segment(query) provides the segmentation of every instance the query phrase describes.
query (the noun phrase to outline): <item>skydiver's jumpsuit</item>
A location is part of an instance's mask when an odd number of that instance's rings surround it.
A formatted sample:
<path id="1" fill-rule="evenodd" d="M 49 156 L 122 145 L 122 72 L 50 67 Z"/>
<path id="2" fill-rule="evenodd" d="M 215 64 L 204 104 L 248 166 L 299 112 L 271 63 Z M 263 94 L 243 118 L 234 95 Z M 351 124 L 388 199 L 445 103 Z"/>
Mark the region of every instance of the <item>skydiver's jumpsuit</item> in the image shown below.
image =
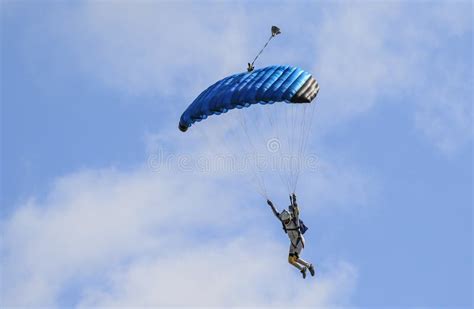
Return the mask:
<path id="1" fill-rule="evenodd" d="M 300 231 L 299 224 L 299 209 L 296 203 L 295 203 L 289 207 L 289 212 L 292 216 L 292 218 L 288 224 L 284 224 L 281 218 L 281 215 L 273 206 L 272 209 L 276 217 L 277 217 L 284 227 L 284 229 L 290 239 L 290 243 L 288 261 L 290 264 L 297 268 L 301 271 L 305 267 L 309 268 L 312 265 L 300 258 L 300 254 L 304 247 L 304 238 Z"/>

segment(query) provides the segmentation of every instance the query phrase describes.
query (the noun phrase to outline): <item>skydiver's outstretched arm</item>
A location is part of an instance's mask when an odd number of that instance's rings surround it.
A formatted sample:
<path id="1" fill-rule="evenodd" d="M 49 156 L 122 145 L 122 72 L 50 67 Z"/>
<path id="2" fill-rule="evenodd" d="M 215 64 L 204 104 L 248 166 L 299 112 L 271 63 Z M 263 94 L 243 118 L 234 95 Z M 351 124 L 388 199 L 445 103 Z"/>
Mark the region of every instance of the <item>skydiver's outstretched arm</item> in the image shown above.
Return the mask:
<path id="1" fill-rule="evenodd" d="M 270 200 L 267 200 L 267 203 L 271 208 L 275 216 L 279 219 L 280 219 L 279 213 L 273 204 Z"/>
<path id="2" fill-rule="evenodd" d="M 297 222 L 299 221 L 299 217 L 300 211 L 299 213 L 299 208 L 296 201 L 296 196 L 294 192 L 291 196 L 290 194 L 291 208 L 292 212 L 295 217 Z"/>

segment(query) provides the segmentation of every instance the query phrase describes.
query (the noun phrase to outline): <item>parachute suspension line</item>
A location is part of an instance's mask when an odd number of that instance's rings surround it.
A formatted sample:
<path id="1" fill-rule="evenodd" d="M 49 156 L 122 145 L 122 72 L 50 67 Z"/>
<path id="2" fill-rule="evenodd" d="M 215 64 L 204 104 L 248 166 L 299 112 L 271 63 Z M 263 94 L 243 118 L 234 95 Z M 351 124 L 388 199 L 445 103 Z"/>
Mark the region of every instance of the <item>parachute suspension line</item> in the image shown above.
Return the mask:
<path id="1" fill-rule="evenodd" d="M 286 105 L 285 112 L 284 111 L 285 117 L 285 124 L 286 128 L 284 129 L 283 130 L 284 134 L 282 135 L 286 135 L 286 147 L 283 143 L 282 146 L 282 152 L 280 160 L 280 164 L 282 168 L 286 183 L 287 183 L 287 190 L 289 195 L 291 192 L 291 186 L 290 182 L 288 165 L 288 160 L 290 145 L 291 136 L 288 124 L 288 108 Z"/>
<path id="2" fill-rule="evenodd" d="M 297 104 L 293 103 L 291 107 L 285 104 L 273 104 L 267 107 L 267 112 L 264 112 L 263 105 L 255 105 L 256 112 L 244 114 L 240 110 L 241 122 L 247 139 L 256 153 L 256 145 L 267 145 L 267 151 L 272 138 L 279 138 L 275 154 L 277 158 L 271 157 L 272 168 L 276 168 L 276 171 L 272 170 L 273 173 L 277 173 L 282 183 L 286 187 L 289 194 L 295 192 L 303 166 L 303 157 L 311 131 L 309 128 L 312 124 L 313 116 L 315 108 L 315 103 L 309 107 L 305 104 Z M 266 184 L 261 170 L 251 171 L 255 174 L 255 178 L 261 184 L 262 190 L 266 192 Z M 270 126 L 272 132 L 265 131 L 264 124 L 260 121 L 266 118 Z M 286 130 L 282 128 L 284 119 L 280 116 L 284 116 Z M 284 108 L 283 113 L 279 113 L 279 108 Z M 266 137 L 264 133 L 273 134 Z"/>
<path id="3" fill-rule="evenodd" d="M 299 171 L 298 167 L 300 159 L 299 153 L 298 151 L 298 147 L 302 138 L 301 131 L 303 124 L 301 117 L 302 116 L 301 110 L 302 106 L 299 104 L 293 104 L 293 137 L 292 152 L 292 156 L 291 160 L 292 166 L 291 170 L 292 172 L 292 192 L 294 192 L 296 187 L 296 179 L 298 175 Z"/>
<path id="4" fill-rule="evenodd" d="M 268 152 L 278 154 L 280 150 L 279 143 L 278 145 L 278 140 L 273 140 L 279 136 L 276 130 L 276 122 L 273 116 L 272 110 L 275 108 L 275 104 L 270 104 L 267 108 L 268 111 L 265 113 L 261 112 L 261 114 L 265 114 L 260 119 L 266 118 L 271 129 L 270 135 L 264 136 L 263 139 L 264 144 L 266 147 L 266 153 Z M 275 166 L 275 158 L 271 157 L 270 166 L 272 173 Z M 276 168 L 279 177 L 284 185 L 284 180 L 283 176 L 278 168 Z M 277 142 L 275 150 L 273 150 L 273 142 Z M 262 127 L 262 133 L 264 130 Z"/>
<path id="5" fill-rule="evenodd" d="M 301 138 L 299 140 L 300 142 L 298 146 L 298 155 L 297 170 L 296 179 L 295 177 L 294 192 L 296 189 L 303 162 L 306 162 L 305 154 L 303 151 L 303 146 L 306 135 L 309 134 L 306 130 L 307 130 L 307 119 L 306 114 L 307 106 L 305 103 L 302 108 L 303 109 L 302 116 L 302 124 L 300 134 Z"/>
<path id="6" fill-rule="evenodd" d="M 271 40 L 272 38 L 281 33 L 280 29 L 277 27 L 276 26 L 272 26 L 271 29 L 271 35 L 263 47 L 258 53 L 254 59 L 251 63 L 248 63 L 247 71 L 251 73 L 254 69 L 254 64 L 255 62 Z"/>
<path id="7" fill-rule="evenodd" d="M 287 187 L 288 193 L 290 195 L 290 187 L 286 177 L 285 180 L 285 171 L 281 169 L 281 165 L 283 161 L 284 157 L 283 152 L 284 145 L 282 143 L 281 136 L 282 138 L 280 126 L 279 124 L 282 122 L 282 119 L 277 119 L 276 115 L 278 114 L 278 108 L 282 107 L 273 104 L 270 107 L 272 110 L 267 113 L 265 113 L 272 129 L 272 138 L 277 138 L 277 147 L 276 152 L 278 157 L 276 158 L 277 162 L 273 157 L 272 167 L 276 169 L 279 177 L 283 185 Z M 269 144 L 271 140 L 269 139 L 267 142 L 267 150 L 270 151 Z"/>
<path id="8" fill-rule="evenodd" d="M 294 182 L 296 169 L 295 164 L 295 160 L 299 159 L 295 156 L 295 144 L 299 136 L 297 135 L 296 124 L 297 117 L 296 104 L 291 104 L 291 137 L 290 160 L 290 167 L 289 165 L 290 170 L 290 174 L 291 188 L 294 188 Z"/>
<path id="9" fill-rule="evenodd" d="M 253 175 L 253 181 L 246 181 L 250 183 L 250 185 L 256 188 L 257 193 L 263 197 L 264 199 L 268 199 L 268 195 L 266 191 L 265 187 L 262 187 L 257 175 Z M 213 138 L 211 138 L 211 135 L 205 127 L 199 127 L 194 131 L 196 132 L 204 139 L 208 141 L 208 145 L 209 143 L 213 148 L 215 147 L 215 143 L 213 143 Z M 234 152 L 227 141 L 227 140 L 224 136 L 224 145 L 228 152 L 230 153 L 234 153 Z M 238 140 L 242 150 L 245 148 L 241 140 L 237 139 Z M 244 177 L 242 178 L 246 179 L 248 178 Z M 216 149 L 214 150 L 218 150 L 220 149 Z M 222 143 L 219 144 L 222 145 Z"/>
<path id="10" fill-rule="evenodd" d="M 292 181 L 293 175 L 293 168 L 292 163 L 294 155 L 293 154 L 293 146 L 295 137 L 294 130 L 295 123 L 294 118 L 294 109 L 295 105 L 291 104 L 287 109 L 288 119 L 289 117 L 288 124 L 289 125 L 288 132 L 288 153 L 285 159 L 286 164 L 287 174 L 289 185 L 290 194 L 291 192 L 291 188 L 293 187 L 292 183 L 294 182 Z"/>
<path id="11" fill-rule="evenodd" d="M 274 128 L 275 121 L 271 117 L 273 111 L 276 105 L 272 104 L 270 106 L 260 105 L 255 106 L 259 111 L 253 122 L 255 126 L 254 128 L 256 133 L 256 136 L 260 137 L 260 145 L 263 145 L 265 151 L 263 152 L 267 158 L 264 162 L 267 162 L 266 168 L 269 169 L 269 172 L 274 173 L 276 169 L 278 175 L 283 184 L 284 182 L 284 178 L 279 168 L 276 167 L 275 162 L 276 164 L 274 155 L 280 155 L 281 149 L 278 139 L 275 141 L 275 138 L 279 138 L 275 133 L 275 126 Z M 264 121 L 263 121 L 266 117 L 269 120 L 271 132 L 267 132 L 269 131 L 265 125 Z M 275 142 L 276 142 L 276 146 L 274 149 L 273 147 Z M 256 124 L 260 124 L 259 128 Z M 257 113 L 253 114 L 256 115 Z"/>
<path id="12" fill-rule="evenodd" d="M 251 171 L 251 175 L 250 180 L 251 181 L 247 180 L 247 177 L 241 177 L 245 179 L 246 179 L 249 184 L 256 189 L 257 193 L 263 197 L 264 199 L 268 199 L 268 195 L 264 186 L 263 188 L 260 182 L 258 176 L 252 167 Z M 241 139 L 239 134 L 236 134 L 238 138 L 235 138 L 239 141 L 240 147 L 240 149 L 245 151 L 248 147 L 246 147 Z M 242 113 L 242 111 L 237 111 L 237 114 L 239 114 L 238 118 L 241 125 L 243 127 L 240 113 Z M 244 171 L 245 169 L 247 160 L 244 161 L 246 162 L 242 162 L 244 165 Z"/>
<path id="13" fill-rule="evenodd" d="M 288 194 L 290 193 L 290 189 L 285 172 L 285 170 L 281 168 L 284 161 L 284 140 L 282 140 L 283 136 L 281 127 L 282 119 L 273 122 L 276 124 L 276 132 L 277 130 L 276 136 L 278 136 L 279 137 L 278 142 L 279 140 L 278 154 L 277 163 L 276 161 L 275 168 L 277 169 L 278 173 L 283 185 L 287 187 Z M 278 114 L 278 110 L 277 109 L 283 107 L 281 106 L 274 106 L 274 110 L 272 115 L 274 115 L 274 116 Z"/>
<path id="14" fill-rule="evenodd" d="M 246 115 L 253 115 L 253 119 L 250 121 L 247 121 L 247 125 L 249 122 L 253 124 L 251 132 L 255 133 L 251 135 L 256 137 L 259 141 L 256 140 L 257 145 L 265 145 L 266 149 L 265 156 L 268 156 L 268 152 L 277 154 L 277 155 L 281 156 L 281 149 L 278 138 L 275 142 L 274 138 L 280 136 L 278 135 L 272 134 L 272 136 L 268 136 L 268 133 L 274 133 L 267 131 L 262 121 L 265 117 L 269 120 L 272 131 L 275 131 L 273 125 L 275 122 L 270 119 L 271 112 L 271 108 L 275 108 L 275 105 L 267 106 L 261 105 L 259 104 L 254 107 L 257 111 L 251 114 Z M 270 166 L 266 165 L 265 168 L 270 168 L 271 173 L 275 167 L 275 158 L 270 155 L 270 158 L 264 162 L 270 162 Z M 279 168 L 276 168 L 279 176 L 284 184 L 284 178 Z"/>
<path id="15" fill-rule="evenodd" d="M 310 103 L 312 104 L 309 118 L 309 123 L 307 132 L 303 146 L 303 151 L 306 152 L 307 147 L 310 134 L 314 120 L 314 115 L 315 107 L 316 103 L 314 102 Z"/>
<path id="16" fill-rule="evenodd" d="M 306 135 L 310 133 L 307 132 L 307 119 L 306 114 L 307 110 L 307 106 L 305 103 L 302 107 L 302 111 L 301 115 L 302 119 L 302 123 L 300 135 L 301 137 L 299 140 L 300 142 L 298 146 L 298 156 L 297 169 L 297 173 L 295 179 L 295 191 L 298 181 L 299 177 L 301 173 L 303 163 L 306 162 L 306 157 L 304 152 L 303 151 L 303 145 Z"/>
<path id="17" fill-rule="evenodd" d="M 309 138 L 314 120 L 314 114 L 316 102 L 312 102 L 310 108 L 310 112 L 308 113 L 309 115 L 306 127 L 303 141 L 302 142 L 302 150 L 301 150 L 303 155 L 306 155 L 306 151 L 308 144 Z M 297 180 L 298 182 L 298 178 L 299 178 L 298 176 Z"/>
<path id="18" fill-rule="evenodd" d="M 257 185 L 256 189 L 261 196 L 267 199 L 268 199 L 268 194 L 266 189 L 265 182 L 263 177 L 260 173 L 257 166 L 252 163 L 254 162 L 249 162 L 253 165 L 250 169 Z M 253 143 L 249 133 L 246 119 L 242 111 L 239 111 L 239 120 L 242 128 L 244 132 L 249 144 L 252 149 L 253 153 L 252 156 L 255 157 L 258 153 Z"/>
<path id="19" fill-rule="evenodd" d="M 280 163 L 283 168 L 283 173 L 286 179 L 286 185 L 289 193 L 292 193 L 296 191 L 297 184 L 302 170 L 304 159 L 303 157 L 306 144 L 310 134 L 310 130 L 308 128 L 311 123 L 312 117 L 308 117 L 308 108 L 306 104 L 289 103 L 293 106 L 286 106 L 284 113 L 285 130 L 287 138 L 287 142 L 285 151 L 281 151 L 282 155 Z M 270 123 L 279 123 L 270 119 Z M 314 108 L 310 108 L 312 113 L 314 112 Z M 282 136 L 279 132 L 278 136 Z"/>
<path id="20" fill-rule="evenodd" d="M 293 180 L 295 176 L 295 170 L 294 163 L 295 157 L 294 150 L 295 140 L 297 137 L 295 133 L 295 127 L 296 123 L 295 116 L 295 109 L 296 105 L 295 104 L 291 104 L 290 124 L 291 124 L 291 142 L 290 149 L 289 164 L 288 169 L 289 167 L 290 179 L 290 184 L 292 189 L 294 181 Z"/>
<path id="21" fill-rule="evenodd" d="M 291 180 L 290 182 L 291 176 L 290 177 L 291 171 L 291 169 L 289 165 L 289 161 L 291 154 L 290 150 L 291 148 L 291 144 L 292 136 L 290 128 L 291 130 L 291 106 L 285 106 L 285 121 L 286 131 L 285 129 L 287 140 L 287 144 L 286 151 L 282 159 L 282 163 L 286 177 L 286 180 L 288 184 L 288 192 L 290 195 L 291 191 Z"/>
<path id="22" fill-rule="evenodd" d="M 260 187 L 258 181 L 258 180 L 254 175 L 250 180 L 246 177 L 242 177 L 249 185 L 255 188 L 256 188 L 257 193 L 263 197 L 263 198 L 268 199 L 267 194 L 264 187 L 262 191 L 261 185 Z M 227 150 L 229 154 L 235 153 L 235 149 L 232 149 L 232 147 L 230 147 L 228 142 L 225 136 L 224 135 L 223 141 L 224 139 L 224 145 Z M 236 139 L 239 143 L 240 147 L 240 149 L 244 149 L 246 148 L 243 144 L 242 140 L 240 138 L 236 138 Z M 208 131 L 206 129 L 206 135 L 210 136 L 209 135 Z M 235 164 L 233 167 L 238 168 Z"/>
<path id="23" fill-rule="evenodd" d="M 302 165 L 304 161 L 305 163 L 305 154 L 303 151 L 303 147 L 304 141 L 306 137 L 309 133 L 307 131 L 307 119 L 306 115 L 307 105 L 305 104 L 300 108 L 302 108 L 301 117 L 301 121 L 302 125 L 299 127 L 301 128 L 299 134 L 297 154 L 296 170 L 293 191 L 295 191 L 301 171 Z"/>
<path id="24" fill-rule="evenodd" d="M 273 105 L 274 110 L 272 114 L 274 117 L 274 123 L 276 130 L 276 135 L 278 142 L 279 147 L 277 152 L 278 156 L 276 164 L 275 164 L 281 179 L 282 183 L 287 189 L 288 195 L 290 192 L 290 185 L 288 180 L 286 168 L 284 164 L 285 160 L 285 150 L 288 149 L 288 129 L 287 120 L 285 112 L 286 112 L 285 103 L 280 105 Z M 283 109 L 283 112 L 279 111 L 279 109 Z M 283 134 L 284 131 L 287 134 Z"/>

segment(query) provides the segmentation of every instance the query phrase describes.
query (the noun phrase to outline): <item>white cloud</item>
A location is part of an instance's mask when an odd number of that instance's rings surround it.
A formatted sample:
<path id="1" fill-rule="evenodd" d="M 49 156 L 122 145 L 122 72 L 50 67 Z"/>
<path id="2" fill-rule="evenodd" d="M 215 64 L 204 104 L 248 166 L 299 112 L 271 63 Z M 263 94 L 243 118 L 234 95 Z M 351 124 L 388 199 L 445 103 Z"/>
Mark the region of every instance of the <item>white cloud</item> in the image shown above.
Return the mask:
<path id="1" fill-rule="evenodd" d="M 369 111 L 382 104 L 399 104 L 413 120 L 414 128 L 444 153 L 454 152 L 472 139 L 471 90 L 472 70 L 456 70 L 459 65 L 472 66 L 472 59 L 459 59 L 473 53 L 457 53 L 456 48 L 471 48 L 472 44 L 456 47 L 460 43 L 471 40 L 472 4 L 468 1 L 436 3 L 407 3 L 401 2 L 310 5 L 304 10 L 297 6 L 266 6 L 264 17 L 259 11 L 240 4 L 203 6 L 189 3 L 117 2 L 98 3 L 93 1 L 81 4 L 71 13 L 56 16 L 42 26 L 42 33 L 54 32 L 54 40 L 65 44 L 68 65 L 120 93 L 158 95 L 181 103 L 173 104 L 156 102 L 165 112 L 177 119 L 184 108 L 203 89 L 223 76 L 242 70 L 268 36 L 257 33 L 274 22 L 282 27 L 283 34 L 273 42 L 258 64 L 287 63 L 299 65 L 313 72 L 322 87 L 318 99 L 317 117 L 320 131 L 330 131 L 333 127 Z M 298 15 L 300 23 L 287 21 L 290 15 Z M 37 32 L 32 32 L 36 40 L 42 40 Z M 447 76 L 452 80 L 448 83 L 444 83 Z M 450 96 L 461 90 L 461 95 Z M 28 50 L 34 50 L 34 46 L 27 46 Z"/>
<path id="2" fill-rule="evenodd" d="M 313 205 L 306 210 L 312 213 L 316 213 L 330 209 L 333 211 L 337 209 L 346 211 L 355 209 L 359 210 L 366 207 L 373 205 L 374 201 L 378 199 L 381 188 L 378 187 L 378 183 L 376 178 L 366 171 L 362 171 L 346 163 L 342 160 L 333 158 L 332 161 L 322 160 L 319 161 L 315 172 L 306 172 L 304 176 L 301 180 L 298 188 L 299 192 L 304 192 L 301 199 L 303 205 Z"/>
<path id="3" fill-rule="evenodd" d="M 468 68 L 461 69 L 453 67 L 445 71 L 445 77 L 443 81 L 439 81 L 439 87 L 427 93 L 421 94 L 424 98 L 420 100 L 414 117 L 416 126 L 420 131 L 434 143 L 434 145 L 444 153 L 450 155 L 454 154 L 461 146 L 471 142 L 473 135 L 473 123 L 472 104 L 473 100 L 471 87 L 472 83 L 472 69 L 470 74 Z"/>
<path id="4" fill-rule="evenodd" d="M 236 70 L 243 70 L 246 63 L 242 52 L 246 47 L 245 35 L 246 24 L 241 22 L 245 14 L 238 6 L 234 6 L 232 14 L 223 6 L 204 7 L 187 3 L 163 3 L 143 2 L 139 4 L 130 2 L 108 2 L 98 3 L 93 1 L 85 4 L 73 14 L 72 33 L 65 33 L 64 39 L 72 44 L 84 72 L 118 91 L 134 94 L 144 94 L 177 95 L 192 100 L 184 94 L 192 95 L 207 85 L 217 77 L 222 77 Z M 89 51 L 83 52 L 86 45 Z"/>
<path id="5" fill-rule="evenodd" d="M 2 279 L 1 296 L 3 305 L 41 305 L 78 304 L 84 306 L 193 305 L 304 305 L 308 306 L 348 304 L 357 281 L 357 267 L 343 261 L 314 261 L 318 269 L 318 277 L 301 280 L 300 275 L 286 263 L 287 243 L 285 235 L 270 233 L 280 229 L 263 201 L 231 171 L 220 173 L 182 169 L 178 164 L 180 155 L 192 158 L 205 157 L 209 154 L 208 147 L 224 150 L 217 140 L 178 138 L 165 130 L 160 134 L 146 136 L 149 154 L 156 153 L 158 149 L 168 150 L 165 155 L 176 155 L 168 166 L 144 166 L 127 172 L 114 169 L 88 170 L 58 178 L 44 200 L 33 199 L 19 206 L 13 214 L 2 222 Z M 361 175 L 350 169 L 331 172 L 330 164 L 325 163 L 326 168 L 315 178 L 321 190 L 307 189 L 318 194 L 318 207 L 346 204 L 364 196 L 357 192 L 359 183 L 364 181 Z M 307 222 L 314 211 L 308 207 L 305 211 Z M 311 199 L 309 195 L 301 199 L 304 206 Z M 278 198 L 287 198 L 279 193 L 275 201 L 282 207 Z M 235 141 L 230 141 L 229 147 L 236 148 Z M 278 184 L 272 184 L 276 188 L 283 188 Z M 203 282 L 210 284 L 202 289 Z M 302 255 L 311 261 L 311 256 Z"/>
<path id="6" fill-rule="evenodd" d="M 246 190 L 258 192 L 262 190 L 255 178 L 255 173 L 261 176 L 264 180 L 263 186 L 266 192 L 265 198 L 281 198 L 284 202 L 277 200 L 278 204 L 285 205 L 287 201 L 287 184 L 282 182 L 288 180 L 291 175 L 281 170 L 281 162 L 285 162 L 284 158 L 280 158 L 277 153 L 271 153 L 266 147 L 269 140 L 273 137 L 271 129 L 265 127 L 267 121 L 251 127 L 253 148 L 248 141 L 239 124 L 232 121 L 236 119 L 227 113 L 208 122 L 205 126 L 199 124 L 192 128 L 185 134 L 174 134 L 172 129 L 168 131 L 164 130 L 157 134 L 148 134 L 146 138 L 148 157 L 148 164 L 151 169 L 158 170 L 180 167 L 190 175 L 201 174 L 228 182 L 232 180 L 239 186 L 243 185 Z M 302 197 L 303 204 L 314 204 L 310 201 L 318 201 L 317 206 L 309 208 L 307 212 L 313 214 L 322 209 L 332 209 L 336 208 L 347 210 L 353 208 L 364 207 L 371 204 L 373 200 L 378 198 L 380 190 L 377 177 L 366 170 L 362 170 L 353 164 L 349 158 L 343 154 L 336 155 L 326 148 L 320 139 L 314 139 L 312 144 L 307 150 L 297 157 L 306 163 L 299 173 L 297 192 L 303 192 Z M 254 166 L 243 161 L 251 152 L 255 152 L 262 157 L 269 166 L 261 172 L 256 172 Z M 286 141 L 287 135 L 283 134 L 277 135 L 279 147 L 284 155 L 297 153 L 290 151 Z M 301 141 L 296 137 L 296 143 Z"/>
<path id="7" fill-rule="evenodd" d="M 398 4 L 370 5 L 359 5 L 353 4 L 340 6 L 337 10 L 327 11 L 323 18 L 320 29 L 314 35 L 318 47 L 315 50 L 317 62 L 314 69 L 320 81 L 321 87 L 320 100 L 331 103 L 326 106 L 320 106 L 319 113 L 324 113 L 321 119 L 330 124 L 329 118 L 335 118 L 339 121 L 366 111 L 370 109 L 381 95 L 393 94 L 399 88 L 409 74 L 409 59 L 405 59 L 403 65 L 397 50 L 387 48 L 386 44 L 389 43 L 390 26 L 400 15 Z"/>
<path id="8" fill-rule="evenodd" d="M 251 198 L 243 198 L 239 188 L 228 186 L 229 179 L 165 170 L 154 173 L 142 168 L 129 172 L 110 170 L 88 171 L 66 176 L 58 180 L 45 201 L 29 200 L 2 223 L 2 279 L 1 296 L 3 304 L 57 305 L 66 288 L 75 284 L 75 301 L 84 306 L 129 305 L 306 305 L 346 305 L 357 281 L 356 267 L 344 262 L 322 265 L 319 278 L 302 281 L 286 263 L 286 244 L 261 231 L 263 212 L 251 205 Z M 415 103 L 417 127 L 443 151 L 452 152 L 471 138 L 470 120 L 472 93 L 463 89 L 451 105 L 455 85 L 466 85 L 465 76 L 473 73 L 460 71 L 441 89 L 426 77 L 425 54 L 440 43 L 436 31 L 426 27 L 418 28 L 416 22 L 400 28 L 406 10 L 397 4 L 341 7 L 334 11 L 324 11 L 325 17 L 307 29 L 314 30 L 314 63 L 310 60 L 322 87 L 318 111 L 320 121 L 335 124 L 368 111 L 388 96 L 396 97 L 402 92 L 419 91 L 427 94 Z M 92 78 L 97 78 L 107 86 L 129 93 L 157 93 L 178 96 L 184 100 L 193 100 L 192 95 L 220 76 L 240 69 L 247 59 L 246 29 L 256 13 L 237 7 L 230 15 L 220 6 L 210 14 L 205 8 L 185 9 L 186 4 L 167 6 L 150 3 L 145 5 L 88 3 L 69 17 L 77 29 L 65 31 L 62 39 L 69 43 L 82 70 Z M 372 180 L 356 170 L 331 162 L 320 162 L 321 170 L 303 191 L 315 194 L 320 205 L 341 205 L 354 200 L 363 205 L 374 191 Z M 452 36 L 464 35 L 468 29 L 465 18 L 452 23 L 445 11 L 437 8 L 420 20 L 428 25 L 436 22 Z M 167 149 L 187 149 L 175 135 L 165 134 L 166 138 L 151 136 L 150 151 L 155 151 L 157 143 L 166 143 Z M 296 59 L 308 59 L 306 46 L 286 56 Z M 183 105 L 166 104 L 167 108 L 177 113 Z M 393 50 L 386 47 L 396 41 L 402 41 Z M 299 27 L 288 25 L 290 34 Z M 182 75 L 191 68 L 194 76 Z M 216 283 L 202 288 L 202 282 Z M 198 146 L 198 153 L 206 152 Z"/>
<path id="9" fill-rule="evenodd" d="M 343 120 L 352 118 L 362 113 L 370 111 L 374 106 L 381 104 L 399 104 L 401 109 L 405 109 L 407 115 L 414 112 L 414 127 L 444 153 L 451 153 L 463 146 L 472 139 L 472 68 L 472 17 L 472 3 L 464 2 L 410 4 L 402 3 L 381 3 L 341 5 L 335 10 L 326 10 L 321 26 L 314 35 L 317 46 L 315 55 L 318 60 L 314 69 L 321 85 L 319 97 L 320 104 L 318 108 L 318 120 L 322 129 L 339 124 Z M 413 6 L 421 6 L 414 11 Z"/>
<path id="10" fill-rule="evenodd" d="M 271 306 L 275 305 L 286 306 L 318 306 L 344 304 L 352 291 L 356 278 L 356 274 L 353 267 L 346 263 L 340 263 L 327 270 L 316 278 L 308 278 L 305 282 L 289 268 L 283 259 L 276 259 L 284 249 L 271 244 L 264 238 L 244 234 L 241 239 L 235 239 L 230 242 L 224 241 L 217 250 L 214 246 L 202 246 L 189 251 L 184 250 L 177 254 L 170 252 L 163 258 L 137 262 L 126 270 L 115 275 L 111 281 L 111 291 L 105 293 L 92 291 L 88 293 L 82 305 L 87 306 L 93 305 L 108 306 L 126 305 L 135 306 L 159 305 L 200 306 Z"/>
<path id="11" fill-rule="evenodd" d="M 269 225 L 267 211 L 252 205 L 240 204 L 241 191 L 223 188 L 215 179 L 205 177 L 184 181 L 185 174 L 173 172 L 152 173 L 142 169 L 126 173 L 113 170 L 87 171 L 60 178 L 44 201 L 29 201 L 2 223 L 2 305 L 58 305 L 63 294 L 72 284 L 75 298 L 66 299 L 87 306 L 122 305 L 261 305 L 284 304 L 317 305 L 344 304 L 348 299 L 356 281 L 356 270 L 352 265 L 343 262 L 321 267 L 318 277 L 302 281 L 286 262 L 286 240 L 277 241 L 262 226 Z"/>

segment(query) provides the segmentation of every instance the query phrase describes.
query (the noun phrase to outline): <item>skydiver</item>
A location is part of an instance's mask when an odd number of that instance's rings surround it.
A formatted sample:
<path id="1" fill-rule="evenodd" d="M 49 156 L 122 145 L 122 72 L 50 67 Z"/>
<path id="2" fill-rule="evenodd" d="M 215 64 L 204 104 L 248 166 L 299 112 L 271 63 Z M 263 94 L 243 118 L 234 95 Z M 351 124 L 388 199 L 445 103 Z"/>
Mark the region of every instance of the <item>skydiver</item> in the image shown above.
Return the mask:
<path id="1" fill-rule="evenodd" d="M 300 258 L 300 254 L 304 247 L 304 243 L 305 241 L 303 235 L 307 228 L 299 218 L 299 210 L 294 192 L 290 197 L 290 201 L 291 203 L 288 210 L 284 209 L 279 213 L 271 201 L 267 199 L 267 203 L 271 208 L 274 214 L 283 225 L 283 229 L 290 239 L 290 244 L 288 262 L 299 270 L 304 278 L 306 278 L 306 271 L 309 270 L 312 277 L 315 272 L 313 265 Z"/>

